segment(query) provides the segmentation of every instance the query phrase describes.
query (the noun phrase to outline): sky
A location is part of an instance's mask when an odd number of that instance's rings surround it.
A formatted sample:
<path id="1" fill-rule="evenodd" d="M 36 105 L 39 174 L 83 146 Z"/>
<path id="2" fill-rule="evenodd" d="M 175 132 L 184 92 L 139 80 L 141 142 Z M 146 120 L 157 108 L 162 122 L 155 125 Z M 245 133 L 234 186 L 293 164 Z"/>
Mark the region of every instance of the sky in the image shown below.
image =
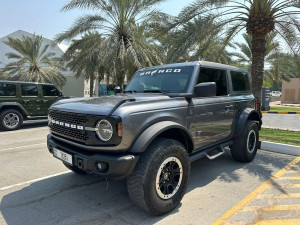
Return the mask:
<path id="1" fill-rule="evenodd" d="M 53 39 L 59 33 L 69 28 L 72 24 L 80 15 L 84 15 L 88 11 L 78 10 L 73 10 L 66 12 L 60 12 L 61 8 L 70 0 L 0 0 L 0 38 L 18 30 L 22 30 L 44 36 L 49 39 Z M 193 2 L 193 0 L 177 0 L 174 5 L 175 0 L 166 0 L 157 7 L 163 11 L 172 15 L 177 15 L 183 7 Z"/>

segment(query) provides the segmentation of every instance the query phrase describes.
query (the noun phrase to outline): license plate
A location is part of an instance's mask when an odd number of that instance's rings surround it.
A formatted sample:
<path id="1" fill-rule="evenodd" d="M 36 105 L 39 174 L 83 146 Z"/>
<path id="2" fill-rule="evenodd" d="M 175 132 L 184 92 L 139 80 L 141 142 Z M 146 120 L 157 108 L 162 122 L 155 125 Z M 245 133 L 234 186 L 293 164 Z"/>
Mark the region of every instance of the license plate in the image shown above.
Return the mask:
<path id="1" fill-rule="evenodd" d="M 53 155 L 58 158 L 64 161 L 65 162 L 69 163 L 69 164 L 73 165 L 72 155 L 69 154 L 55 148 L 53 148 Z"/>

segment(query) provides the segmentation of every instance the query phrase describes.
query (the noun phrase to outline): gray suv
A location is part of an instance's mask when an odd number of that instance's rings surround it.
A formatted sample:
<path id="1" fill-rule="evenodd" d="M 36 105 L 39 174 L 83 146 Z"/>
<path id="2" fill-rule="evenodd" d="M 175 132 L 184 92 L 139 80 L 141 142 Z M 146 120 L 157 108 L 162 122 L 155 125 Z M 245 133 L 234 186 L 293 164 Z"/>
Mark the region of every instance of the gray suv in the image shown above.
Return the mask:
<path id="1" fill-rule="evenodd" d="M 243 162 L 251 162 L 255 156 L 259 145 L 259 131 L 262 125 L 261 114 L 257 107 L 257 102 L 251 92 L 249 76 L 245 70 L 226 65 L 201 61 L 195 62 L 173 64 L 142 69 L 137 71 L 123 93 L 105 97 L 62 100 L 52 105 L 49 111 L 49 121 L 50 133 L 48 137 L 48 148 L 51 154 L 62 161 L 65 166 L 76 173 L 83 174 L 91 173 L 114 179 L 127 178 L 128 191 L 132 201 L 146 211 L 154 215 L 159 215 L 169 212 L 179 204 L 185 193 L 190 178 L 190 163 L 203 157 L 213 159 L 223 154 L 226 146 L 230 148 L 233 159 Z"/>

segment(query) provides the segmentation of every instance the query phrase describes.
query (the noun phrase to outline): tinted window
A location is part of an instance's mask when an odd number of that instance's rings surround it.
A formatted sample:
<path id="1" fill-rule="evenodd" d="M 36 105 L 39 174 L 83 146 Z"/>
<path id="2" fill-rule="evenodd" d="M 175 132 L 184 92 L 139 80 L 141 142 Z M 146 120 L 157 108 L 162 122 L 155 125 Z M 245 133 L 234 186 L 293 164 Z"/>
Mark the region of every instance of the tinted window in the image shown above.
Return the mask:
<path id="1" fill-rule="evenodd" d="M 227 88 L 227 84 L 226 71 L 224 70 L 213 69 L 207 68 L 201 68 L 200 71 L 197 84 L 205 82 L 215 82 L 216 84 L 216 86 L 217 96 L 221 96 L 229 94 L 228 93 Z"/>
<path id="2" fill-rule="evenodd" d="M 38 92 L 37 85 L 21 85 L 21 90 L 22 96 L 38 96 Z"/>
<path id="3" fill-rule="evenodd" d="M 7 84 L 3 83 L 1 84 L 0 85 L 0 96 L 16 96 L 16 86 L 13 84 Z"/>
<path id="4" fill-rule="evenodd" d="M 59 96 L 60 94 L 60 93 L 55 86 L 49 85 L 44 85 L 42 86 L 43 96 Z"/>
<path id="5" fill-rule="evenodd" d="M 137 71 L 133 78 L 127 86 L 126 91 L 146 92 L 155 90 L 158 91 L 163 91 L 169 93 L 183 93 L 187 91 L 194 68 L 193 66 L 187 66 L 185 67 L 159 68 L 151 68 L 144 70 Z"/>
<path id="6" fill-rule="evenodd" d="M 249 91 L 250 89 L 249 81 L 247 73 L 239 72 L 235 71 L 231 71 L 231 77 L 233 89 L 233 91 Z"/>

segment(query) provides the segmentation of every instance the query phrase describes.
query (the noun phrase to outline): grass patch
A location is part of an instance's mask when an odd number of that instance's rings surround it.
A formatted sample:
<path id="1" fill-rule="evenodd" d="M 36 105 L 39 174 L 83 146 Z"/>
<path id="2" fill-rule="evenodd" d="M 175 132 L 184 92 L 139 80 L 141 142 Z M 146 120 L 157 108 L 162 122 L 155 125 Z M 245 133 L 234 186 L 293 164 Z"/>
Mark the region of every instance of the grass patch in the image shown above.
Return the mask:
<path id="1" fill-rule="evenodd" d="M 272 129 L 262 128 L 260 132 L 260 140 L 263 141 L 277 142 L 278 143 L 294 145 L 300 146 L 300 132 L 292 131 L 280 130 L 276 129 Z"/>
<path id="2" fill-rule="evenodd" d="M 300 112 L 300 108 L 292 107 L 285 107 L 275 106 L 271 106 L 270 109 L 270 111 L 286 112 Z"/>

